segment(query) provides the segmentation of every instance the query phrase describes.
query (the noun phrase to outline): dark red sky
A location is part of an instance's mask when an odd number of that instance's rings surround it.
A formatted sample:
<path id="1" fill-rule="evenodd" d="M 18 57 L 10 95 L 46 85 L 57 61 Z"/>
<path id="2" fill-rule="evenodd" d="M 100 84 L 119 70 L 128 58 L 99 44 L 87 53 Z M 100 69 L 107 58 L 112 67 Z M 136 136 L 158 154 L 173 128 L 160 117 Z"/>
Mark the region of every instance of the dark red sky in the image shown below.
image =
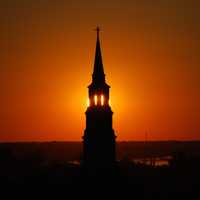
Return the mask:
<path id="1" fill-rule="evenodd" d="M 0 137 L 0 141 L 43 140 L 81 140 L 85 123 L 84 111 L 86 110 L 87 92 L 87 85 L 91 82 L 96 37 L 93 31 L 97 24 L 102 27 L 101 40 L 105 70 L 107 81 L 111 87 L 111 102 L 114 113 L 114 128 L 118 136 L 118 140 L 143 140 L 146 130 L 150 140 L 200 140 L 200 28 L 199 24 L 200 18 L 199 12 L 200 4 L 198 0 L 162 0 L 156 1 L 142 0 L 138 1 L 126 0 L 77 1 L 31 0 L 6 0 L 0 2 Z"/>

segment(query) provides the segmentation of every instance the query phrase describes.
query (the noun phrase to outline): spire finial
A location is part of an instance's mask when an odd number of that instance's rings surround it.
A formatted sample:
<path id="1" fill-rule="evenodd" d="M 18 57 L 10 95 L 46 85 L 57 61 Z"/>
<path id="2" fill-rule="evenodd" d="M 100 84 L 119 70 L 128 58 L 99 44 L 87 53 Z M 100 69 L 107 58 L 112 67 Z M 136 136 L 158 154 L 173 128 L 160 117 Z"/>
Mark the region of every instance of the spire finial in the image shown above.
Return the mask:
<path id="1" fill-rule="evenodd" d="M 97 33 L 97 37 L 99 37 L 100 27 L 98 25 L 95 29 L 95 30 Z"/>

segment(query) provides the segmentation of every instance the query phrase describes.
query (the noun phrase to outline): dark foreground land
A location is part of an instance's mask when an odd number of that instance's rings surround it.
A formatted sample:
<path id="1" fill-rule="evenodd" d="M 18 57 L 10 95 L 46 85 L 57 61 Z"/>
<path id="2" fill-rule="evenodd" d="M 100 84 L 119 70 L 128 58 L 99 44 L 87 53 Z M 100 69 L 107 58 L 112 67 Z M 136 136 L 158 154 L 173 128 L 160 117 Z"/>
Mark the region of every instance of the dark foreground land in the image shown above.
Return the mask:
<path id="1" fill-rule="evenodd" d="M 89 176 L 85 174 L 80 166 L 82 144 L 78 142 L 57 142 L 35 143 L 0 143 L 0 184 L 5 186 L 16 185 L 31 185 L 44 187 L 48 185 L 55 186 L 65 186 L 65 191 L 69 193 L 70 188 L 76 189 L 81 188 L 87 191 L 93 187 L 100 193 L 105 190 L 112 192 L 116 195 L 121 192 L 127 194 L 131 194 L 133 199 L 199 199 L 198 195 L 200 186 L 200 142 L 172 142 L 121 142 L 117 144 L 117 166 L 115 170 L 107 171 L 103 171 L 95 176 Z"/>

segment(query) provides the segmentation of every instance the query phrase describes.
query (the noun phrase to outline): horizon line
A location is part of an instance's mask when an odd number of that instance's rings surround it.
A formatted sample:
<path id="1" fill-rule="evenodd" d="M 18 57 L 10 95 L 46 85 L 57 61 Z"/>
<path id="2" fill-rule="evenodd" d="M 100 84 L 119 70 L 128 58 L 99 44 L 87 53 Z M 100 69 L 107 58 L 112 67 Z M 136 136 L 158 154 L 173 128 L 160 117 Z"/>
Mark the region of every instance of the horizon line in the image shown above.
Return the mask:
<path id="1" fill-rule="evenodd" d="M 65 143 L 63 142 L 70 143 L 82 143 L 82 141 L 80 140 L 53 140 L 47 141 L 49 140 L 40 141 L 35 140 L 31 141 L 27 140 L 22 140 L 20 141 L 0 141 L 0 144 L 11 143 Z M 129 142 L 141 142 L 145 143 L 154 142 L 200 142 L 200 139 L 196 140 L 147 140 L 149 141 L 141 140 L 122 140 L 116 141 L 116 143 Z"/>

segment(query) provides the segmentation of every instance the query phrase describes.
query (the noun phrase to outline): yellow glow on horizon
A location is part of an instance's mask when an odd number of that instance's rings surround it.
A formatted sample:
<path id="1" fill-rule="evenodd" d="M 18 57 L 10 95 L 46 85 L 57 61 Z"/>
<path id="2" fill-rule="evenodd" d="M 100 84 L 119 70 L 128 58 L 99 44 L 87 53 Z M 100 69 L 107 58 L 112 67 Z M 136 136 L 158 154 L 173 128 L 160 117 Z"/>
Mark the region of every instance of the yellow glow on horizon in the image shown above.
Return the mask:
<path id="1" fill-rule="evenodd" d="M 101 49 L 104 53 L 103 60 L 106 77 L 106 83 L 112 87 L 109 89 L 111 100 L 104 96 L 104 105 L 112 107 L 113 115 L 113 127 L 119 140 L 144 140 L 145 131 L 150 129 L 149 140 L 159 140 L 200 139 L 200 111 L 199 96 L 200 81 L 198 76 L 200 72 L 198 65 L 199 59 L 198 44 L 192 30 L 198 31 L 196 21 L 190 25 L 191 20 L 190 9 L 185 13 L 177 7 L 176 15 L 169 19 L 167 28 L 162 25 L 166 23 L 165 11 L 166 7 L 165 3 L 154 8 L 146 4 L 137 4 L 128 8 L 128 14 L 126 7 L 128 3 L 123 5 L 122 13 L 115 9 L 113 15 L 120 20 L 107 19 L 111 11 L 105 7 L 105 14 L 102 18 L 106 30 L 100 35 L 101 43 Z M 86 9 L 70 9 L 77 7 L 61 3 L 61 9 L 57 7 L 60 12 L 58 17 L 50 2 L 45 11 L 43 18 L 36 12 L 32 17 L 32 11 L 29 16 L 34 19 L 34 25 L 31 29 L 30 34 L 25 34 L 22 41 L 18 29 L 24 16 L 24 12 L 19 12 L 19 17 L 8 23 L 13 32 L 12 38 L 15 43 L 20 45 L 11 45 L 9 39 L 9 28 L 5 28 L 6 36 L 0 34 L 0 39 L 4 41 L 1 55 L 3 58 L 0 72 L 1 90 L 0 141 L 31 140 L 59 140 L 80 141 L 86 125 L 85 109 L 95 106 L 101 107 L 101 89 L 88 98 L 88 86 L 92 80 L 93 64 L 95 56 L 96 33 L 90 30 L 93 26 L 89 15 L 99 18 L 98 8 L 90 6 Z M 83 29 L 76 25 L 78 18 L 69 19 L 69 23 L 73 25 L 69 32 L 63 25 L 59 17 L 71 15 L 85 16 Z M 124 23 L 129 15 L 133 19 L 135 15 L 139 16 L 136 29 L 134 20 Z M 9 17 L 13 17 L 15 12 L 0 13 Z M 148 26 L 149 20 L 156 27 L 152 35 L 152 27 Z M 34 7 L 31 3 L 27 3 L 26 8 L 31 11 Z M 186 23 L 182 23 L 183 14 L 190 20 Z M 141 13 L 152 13 L 151 20 Z M 164 12 L 158 20 L 154 15 L 160 14 L 160 10 Z M 117 26 L 124 26 L 123 30 L 116 31 Z M 94 13 L 84 14 L 91 9 L 94 9 Z M 21 53 L 29 47 L 31 51 Z M 121 40 L 119 49 L 118 45 L 119 36 Z M 170 34 L 166 36 L 164 29 Z M 180 37 L 180 29 L 184 31 Z M 170 4 L 175 10 L 174 3 Z M 66 23 L 68 24 L 68 18 L 66 17 Z M 170 48 L 174 44 L 176 48 Z"/>

